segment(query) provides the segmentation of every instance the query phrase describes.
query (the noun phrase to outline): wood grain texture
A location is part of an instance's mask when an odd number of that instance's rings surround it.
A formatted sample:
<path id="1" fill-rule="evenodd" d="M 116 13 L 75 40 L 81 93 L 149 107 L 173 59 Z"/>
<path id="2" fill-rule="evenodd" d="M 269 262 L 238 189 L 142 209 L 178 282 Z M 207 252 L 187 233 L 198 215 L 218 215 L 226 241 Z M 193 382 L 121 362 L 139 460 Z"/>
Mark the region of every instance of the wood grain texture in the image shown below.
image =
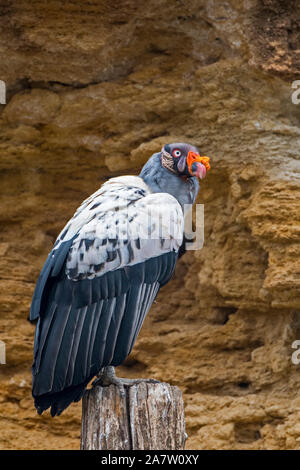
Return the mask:
<path id="1" fill-rule="evenodd" d="M 84 396 L 82 404 L 82 417 L 81 450 L 177 450 L 184 449 L 186 438 L 184 412 L 184 405 L 181 392 L 177 387 L 165 383 L 151 384 L 144 381 L 136 385 L 126 388 L 124 397 L 122 397 L 118 388 L 113 385 L 106 387 L 96 387 L 87 391 Z"/>

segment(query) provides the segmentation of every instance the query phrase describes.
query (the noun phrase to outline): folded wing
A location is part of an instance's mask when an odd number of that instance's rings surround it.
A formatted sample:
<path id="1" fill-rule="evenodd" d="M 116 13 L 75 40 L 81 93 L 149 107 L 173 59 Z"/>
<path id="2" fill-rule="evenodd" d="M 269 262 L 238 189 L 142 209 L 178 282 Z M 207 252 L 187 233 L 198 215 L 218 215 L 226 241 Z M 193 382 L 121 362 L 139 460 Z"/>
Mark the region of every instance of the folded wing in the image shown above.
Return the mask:
<path id="1" fill-rule="evenodd" d="M 110 180 L 96 193 L 84 202 L 61 233 L 42 270 L 32 302 L 31 319 L 37 321 L 33 370 L 33 393 L 37 410 L 41 412 L 50 406 L 52 415 L 59 414 L 72 402 L 80 399 L 88 382 L 105 365 L 120 365 L 131 351 L 144 319 L 156 296 L 160 286 L 168 282 L 174 270 L 183 233 L 183 217 L 181 208 L 175 198 L 165 193 L 152 194 L 139 177 L 122 177 Z"/>

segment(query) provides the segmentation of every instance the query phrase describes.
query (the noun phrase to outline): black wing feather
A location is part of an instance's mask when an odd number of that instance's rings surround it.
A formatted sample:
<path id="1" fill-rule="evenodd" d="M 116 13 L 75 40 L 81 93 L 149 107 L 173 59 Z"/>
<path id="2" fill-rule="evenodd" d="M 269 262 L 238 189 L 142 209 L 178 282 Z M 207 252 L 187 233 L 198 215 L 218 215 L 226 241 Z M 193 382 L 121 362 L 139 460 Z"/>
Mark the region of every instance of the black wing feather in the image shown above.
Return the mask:
<path id="1" fill-rule="evenodd" d="M 80 399 L 88 382 L 106 365 L 120 365 L 130 352 L 147 313 L 161 285 L 169 280 L 173 273 L 178 254 L 171 252 L 132 266 L 109 272 L 98 278 L 74 281 L 67 278 L 62 270 L 56 279 L 49 284 L 43 279 L 44 284 L 48 290 L 45 300 L 46 309 L 38 313 L 40 317 L 35 340 L 36 353 L 33 369 L 33 393 L 37 409 L 39 413 L 50 406 L 52 415 L 60 414 L 71 402 Z M 62 255 L 59 255 L 54 266 L 62 262 Z M 41 276 L 47 271 L 51 277 L 53 271 L 47 267 Z M 41 297 L 40 288 L 37 295 Z"/>
<path id="2" fill-rule="evenodd" d="M 72 306 L 68 319 L 61 345 L 57 359 L 55 369 L 55 373 L 58 390 L 61 390 L 70 385 L 67 382 L 67 375 L 68 371 L 71 367 L 70 364 L 73 350 L 73 346 L 75 338 L 74 332 L 77 330 L 77 326 L 79 322 L 82 311 L 74 306 Z"/>
<path id="3" fill-rule="evenodd" d="M 30 321 L 35 321 L 39 318 L 42 307 L 42 303 L 43 299 L 47 300 L 48 295 L 52 285 L 53 278 L 59 275 L 65 262 L 68 253 L 73 242 L 77 235 L 67 241 L 62 243 L 56 250 L 52 250 L 49 255 L 43 267 L 36 285 L 31 305 L 30 313 L 29 317 Z"/>
<path id="4" fill-rule="evenodd" d="M 131 341 L 135 320 L 138 313 L 137 310 L 139 305 L 141 293 L 144 284 L 134 284 L 131 288 L 128 294 L 127 298 L 126 307 L 120 328 L 117 332 L 117 341 L 115 350 L 111 361 L 111 365 L 118 365 L 122 363 L 127 356 L 128 345 Z"/>
<path id="5" fill-rule="evenodd" d="M 114 354 L 115 350 L 121 323 L 124 315 L 124 311 L 126 307 L 127 299 L 127 294 L 123 294 L 116 299 L 116 303 L 111 319 L 105 343 L 105 348 L 103 357 L 101 363 L 102 361 L 103 366 L 111 364 Z"/>

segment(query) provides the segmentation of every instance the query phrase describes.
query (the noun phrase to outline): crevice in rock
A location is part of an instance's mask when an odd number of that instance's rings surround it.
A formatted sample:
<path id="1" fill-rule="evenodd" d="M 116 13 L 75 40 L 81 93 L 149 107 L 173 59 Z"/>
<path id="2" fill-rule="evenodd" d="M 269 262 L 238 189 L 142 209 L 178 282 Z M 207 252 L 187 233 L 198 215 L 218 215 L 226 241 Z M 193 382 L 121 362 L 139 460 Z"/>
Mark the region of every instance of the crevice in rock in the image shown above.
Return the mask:
<path id="1" fill-rule="evenodd" d="M 247 423 L 241 422 L 243 423 L 235 423 L 234 426 L 234 430 L 235 438 L 238 443 L 251 443 L 260 439 L 261 439 L 261 428 L 262 428 L 264 424 L 262 423 Z"/>
<path id="2" fill-rule="evenodd" d="M 234 315 L 238 310 L 238 308 L 234 307 L 218 307 L 214 321 L 214 323 L 222 325 L 225 325 L 229 320 L 231 315 Z"/>
<path id="3" fill-rule="evenodd" d="M 240 388 L 246 390 L 244 389 L 249 389 L 250 385 L 251 387 L 251 382 L 249 381 L 250 382 L 246 381 L 240 381 L 242 382 L 238 382 L 237 385 Z"/>
<path id="4" fill-rule="evenodd" d="M 131 371 L 134 371 L 135 374 L 142 373 L 143 373 L 147 370 L 147 366 L 143 363 L 140 361 L 129 356 L 124 362 L 121 367 Z"/>

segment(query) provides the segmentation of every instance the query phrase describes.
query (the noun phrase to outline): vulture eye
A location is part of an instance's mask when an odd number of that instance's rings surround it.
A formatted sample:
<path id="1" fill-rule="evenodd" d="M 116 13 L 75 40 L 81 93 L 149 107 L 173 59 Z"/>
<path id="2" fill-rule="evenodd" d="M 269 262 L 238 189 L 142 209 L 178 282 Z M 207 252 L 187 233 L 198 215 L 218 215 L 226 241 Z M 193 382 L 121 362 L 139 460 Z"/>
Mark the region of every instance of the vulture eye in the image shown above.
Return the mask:
<path id="1" fill-rule="evenodd" d="M 182 153 L 179 149 L 175 149 L 173 152 L 173 156 L 177 158 L 179 158 L 182 154 Z"/>

